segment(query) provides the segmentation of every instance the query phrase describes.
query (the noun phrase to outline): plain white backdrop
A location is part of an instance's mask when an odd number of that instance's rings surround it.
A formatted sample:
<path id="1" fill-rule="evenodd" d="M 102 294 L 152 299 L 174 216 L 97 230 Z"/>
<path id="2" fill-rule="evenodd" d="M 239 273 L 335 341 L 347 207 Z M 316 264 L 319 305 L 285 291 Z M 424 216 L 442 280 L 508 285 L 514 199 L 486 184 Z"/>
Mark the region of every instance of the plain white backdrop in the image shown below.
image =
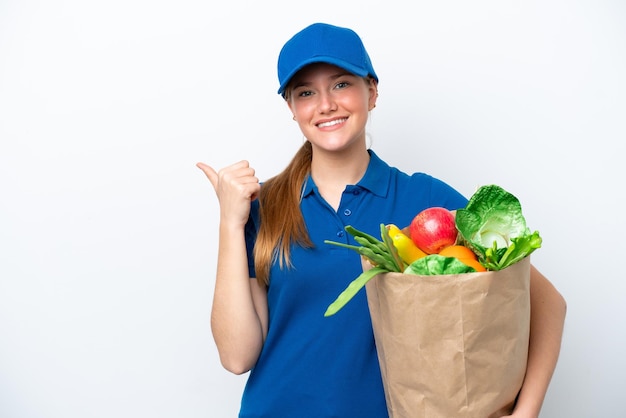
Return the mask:
<path id="1" fill-rule="evenodd" d="M 498 183 L 520 198 L 529 227 L 540 231 L 545 243 L 532 260 L 553 282 L 569 302 L 561 357 L 545 402 L 542 418 L 618 416 L 623 410 L 626 339 L 626 275 L 624 271 L 624 208 L 626 85 L 626 5 L 618 0 L 485 1 L 345 2 L 241 1 L 230 2 L 121 0 L 99 1 L 1 0 L 0 5 L 0 418 L 235 418 L 245 378 L 222 370 L 211 336 L 209 323 L 217 244 L 218 203 L 210 183 L 194 165 L 201 160 L 218 168 L 242 159 L 249 160 L 262 180 L 282 170 L 303 139 L 277 92 L 276 60 L 280 47 L 294 32 L 317 20 L 352 27 L 362 36 L 380 79 L 380 97 L 369 126 L 373 149 L 391 164 L 409 172 L 425 171 L 450 183 L 468 196 L 481 184 Z"/>

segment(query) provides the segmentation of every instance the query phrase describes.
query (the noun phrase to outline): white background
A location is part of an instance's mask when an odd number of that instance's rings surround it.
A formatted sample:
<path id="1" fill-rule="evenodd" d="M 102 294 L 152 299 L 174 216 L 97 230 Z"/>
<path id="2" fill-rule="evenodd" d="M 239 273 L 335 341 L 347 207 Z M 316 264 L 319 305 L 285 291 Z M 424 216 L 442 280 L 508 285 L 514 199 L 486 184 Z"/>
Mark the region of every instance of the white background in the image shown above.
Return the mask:
<path id="1" fill-rule="evenodd" d="M 626 86 L 626 5 L 618 0 L 343 2 L 148 0 L 68 1 L 0 0 L 0 416 L 4 418 L 235 417 L 246 376 L 234 376 L 221 368 L 210 332 L 209 318 L 216 260 L 218 204 L 209 182 L 194 164 L 200 160 L 219 167 L 247 158 L 263 180 L 283 169 L 303 139 L 276 90 L 275 63 L 280 47 L 294 32 L 317 20 L 352 27 L 362 35 L 380 78 L 380 97 L 369 127 L 374 150 L 389 163 L 409 172 L 424 171 L 444 179 L 468 196 L 481 184 L 498 183 L 520 198 L 529 227 L 540 231 L 545 243 L 532 258 L 568 300 L 568 313 L 561 357 L 544 405 L 542 417 L 582 417 L 619 416 L 623 411 L 626 366 L 624 206 Z"/>

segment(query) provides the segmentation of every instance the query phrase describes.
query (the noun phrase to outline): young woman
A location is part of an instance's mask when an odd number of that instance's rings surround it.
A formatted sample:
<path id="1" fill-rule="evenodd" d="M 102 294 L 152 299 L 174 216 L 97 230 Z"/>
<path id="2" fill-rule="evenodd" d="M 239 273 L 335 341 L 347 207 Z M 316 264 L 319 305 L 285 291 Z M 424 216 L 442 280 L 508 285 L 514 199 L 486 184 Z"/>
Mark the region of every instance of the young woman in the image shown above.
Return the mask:
<path id="1" fill-rule="evenodd" d="M 449 185 L 424 173 L 406 174 L 384 162 L 366 144 L 366 122 L 378 98 L 378 78 L 359 36 L 350 29 L 319 23 L 304 28 L 285 44 L 278 59 L 279 91 L 307 140 L 284 171 L 261 184 L 246 160 L 217 170 L 205 164 L 198 164 L 214 187 L 220 204 L 219 253 L 211 321 L 213 335 L 224 367 L 237 375 L 251 371 L 242 399 L 240 417 L 297 418 L 349 417 L 376 418 L 388 416 L 365 292 L 361 292 L 335 316 L 323 317 L 326 308 L 361 270 L 360 258 L 352 251 L 323 243 L 325 239 L 355 244 L 343 228 L 348 224 L 377 236 L 381 222 L 407 226 L 416 213 L 428 207 L 442 206 L 452 210 L 464 207 L 468 200 Z M 537 417 L 558 358 L 565 314 L 565 300 L 543 275 L 533 268 L 531 275 L 531 337 L 527 374 L 513 417 Z"/>

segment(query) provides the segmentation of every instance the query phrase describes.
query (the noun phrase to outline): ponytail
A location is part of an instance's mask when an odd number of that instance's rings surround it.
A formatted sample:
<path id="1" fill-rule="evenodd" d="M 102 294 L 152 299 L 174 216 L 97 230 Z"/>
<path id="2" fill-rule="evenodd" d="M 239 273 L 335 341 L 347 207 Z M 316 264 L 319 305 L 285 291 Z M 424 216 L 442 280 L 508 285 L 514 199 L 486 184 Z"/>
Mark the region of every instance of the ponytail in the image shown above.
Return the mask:
<path id="1" fill-rule="evenodd" d="M 305 141 L 285 170 L 263 183 L 259 197 L 260 209 L 260 225 L 254 249 L 254 260 L 257 279 L 260 284 L 269 284 L 269 273 L 271 264 L 278 259 L 280 267 L 292 267 L 290 256 L 290 245 L 295 244 L 308 248 L 313 247 L 300 208 L 300 203 L 304 181 L 310 173 L 312 154 L 312 147 L 310 141 Z"/>

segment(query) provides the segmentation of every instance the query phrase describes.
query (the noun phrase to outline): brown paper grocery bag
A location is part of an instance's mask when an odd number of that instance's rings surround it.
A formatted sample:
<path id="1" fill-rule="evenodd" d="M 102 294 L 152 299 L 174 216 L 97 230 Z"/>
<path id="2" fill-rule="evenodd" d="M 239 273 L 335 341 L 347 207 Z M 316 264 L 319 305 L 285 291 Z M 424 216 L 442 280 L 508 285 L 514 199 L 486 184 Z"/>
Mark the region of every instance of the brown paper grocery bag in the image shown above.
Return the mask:
<path id="1" fill-rule="evenodd" d="M 432 276 L 421 276 L 396 273 L 380 274 L 365 285 L 390 418 L 490 418 L 510 414 L 524 378 L 527 361 L 530 322 L 530 259 L 526 258 L 502 271 Z"/>

